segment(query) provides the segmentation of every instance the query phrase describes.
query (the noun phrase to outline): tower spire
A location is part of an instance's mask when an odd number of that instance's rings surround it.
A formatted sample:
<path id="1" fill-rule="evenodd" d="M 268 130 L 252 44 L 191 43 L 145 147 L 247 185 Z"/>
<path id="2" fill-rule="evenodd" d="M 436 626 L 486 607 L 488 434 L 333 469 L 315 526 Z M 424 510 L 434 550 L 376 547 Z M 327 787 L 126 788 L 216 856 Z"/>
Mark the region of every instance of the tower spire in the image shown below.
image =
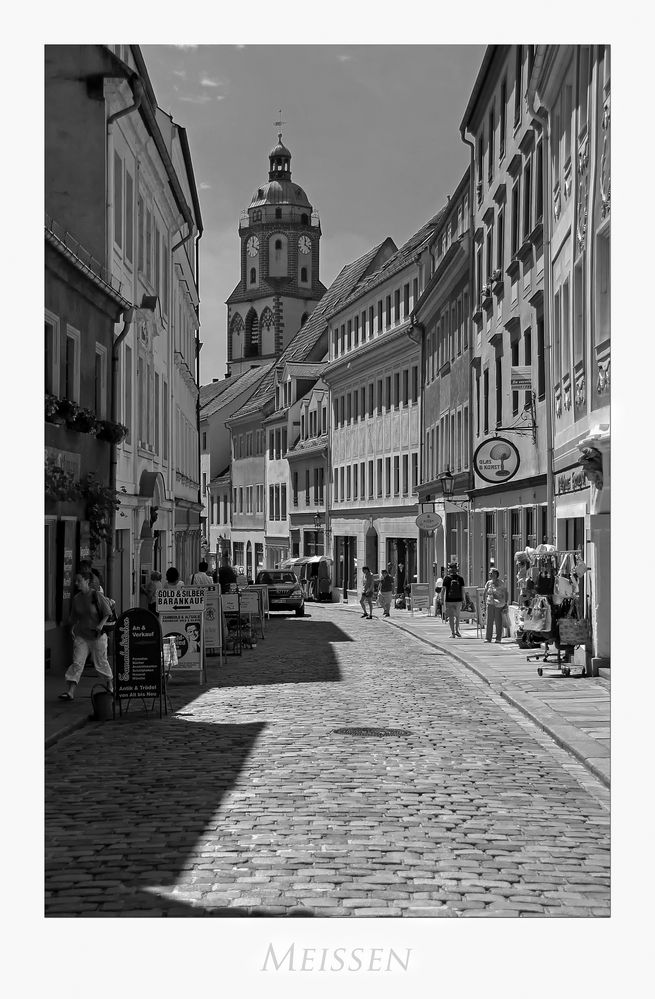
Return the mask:
<path id="1" fill-rule="evenodd" d="M 282 140 L 282 126 L 287 123 L 282 120 L 282 109 L 278 109 L 279 119 L 274 122 L 274 124 L 278 130 L 278 141 L 281 142 Z"/>

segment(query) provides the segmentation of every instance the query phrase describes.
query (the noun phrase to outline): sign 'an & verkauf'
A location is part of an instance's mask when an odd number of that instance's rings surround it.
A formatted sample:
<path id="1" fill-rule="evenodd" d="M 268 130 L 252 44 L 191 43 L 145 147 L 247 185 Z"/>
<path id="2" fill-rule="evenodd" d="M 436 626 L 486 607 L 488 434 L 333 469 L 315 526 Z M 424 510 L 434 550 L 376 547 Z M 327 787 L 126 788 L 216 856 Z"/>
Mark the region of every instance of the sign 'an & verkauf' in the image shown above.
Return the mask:
<path id="1" fill-rule="evenodd" d="M 161 696 L 162 688 L 162 636 L 160 623 L 156 615 L 149 611 L 141 608 L 132 608 L 122 613 L 116 624 L 115 634 L 116 684 L 116 696 Z"/>

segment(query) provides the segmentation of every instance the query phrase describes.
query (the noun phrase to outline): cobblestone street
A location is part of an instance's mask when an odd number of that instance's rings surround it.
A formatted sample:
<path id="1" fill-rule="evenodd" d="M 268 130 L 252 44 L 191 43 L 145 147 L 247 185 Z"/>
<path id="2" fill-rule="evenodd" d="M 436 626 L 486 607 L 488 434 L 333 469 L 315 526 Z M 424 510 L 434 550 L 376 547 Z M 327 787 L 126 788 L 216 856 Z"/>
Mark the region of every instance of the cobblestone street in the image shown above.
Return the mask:
<path id="1" fill-rule="evenodd" d="M 238 915 L 367 916 L 609 916 L 609 792 L 593 775 L 462 665 L 379 619 L 363 621 L 353 607 L 308 605 L 306 618 L 273 616 L 256 648 L 226 659 L 218 686 L 201 691 L 189 684 L 172 685 L 173 716 L 146 718 L 139 703 L 115 723 L 88 725 L 59 742 L 46 752 L 46 915 L 124 916 Z M 407 732 L 375 736 L 336 732 L 347 727 L 382 727 Z"/>

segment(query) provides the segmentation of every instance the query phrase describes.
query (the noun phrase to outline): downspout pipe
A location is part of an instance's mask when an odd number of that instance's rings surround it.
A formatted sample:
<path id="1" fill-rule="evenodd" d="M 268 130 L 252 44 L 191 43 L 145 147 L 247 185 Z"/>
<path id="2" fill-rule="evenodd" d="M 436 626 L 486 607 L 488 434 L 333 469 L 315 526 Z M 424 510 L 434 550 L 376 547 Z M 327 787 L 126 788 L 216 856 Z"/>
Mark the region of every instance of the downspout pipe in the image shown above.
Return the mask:
<path id="1" fill-rule="evenodd" d="M 119 402 L 118 395 L 118 372 L 119 348 L 131 328 L 136 309 L 132 306 L 123 311 L 123 328 L 112 344 L 111 371 L 111 395 L 110 416 L 112 423 L 117 423 L 118 406 Z M 112 596 L 114 588 L 114 549 L 113 540 L 114 534 L 112 530 L 107 547 L 107 562 L 106 583 L 108 596 Z M 112 495 L 116 493 L 117 467 L 117 444 L 112 442 L 110 446 L 109 485 Z"/>
<path id="2" fill-rule="evenodd" d="M 551 221 L 549 193 L 552 189 L 552 171 L 550 149 L 549 111 L 538 99 L 535 82 L 537 73 L 544 61 L 546 53 L 539 47 L 528 92 L 530 109 L 534 116 L 542 122 L 544 167 L 543 172 L 543 235 L 544 257 L 544 351 L 546 446 L 546 484 L 548 517 L 547 524 L 549 536 L 546 540 L 556 545 L 556 525 L 554 495 L 554 404 L 552 388 L 552 350 L 551 327 L 552 306 L 551 245 Z"/>
<path id="3" fill-rule="evenodd" d="M 460 129 L 461 140 L 470 148 L 469 186 L 469 302 L 473 305 L 474 283 L 474 254 L 475 250 L 474 229 L 474 213 L 473 209 L 474 199 L 475 149 L 473 141 L 466 138 L 464 125 Z M 473 541 L 471 529 L 471 502 L 470 497 L 467 503 L 467 568 L 469 585 L 473 585 L 472 580 L 473 563 L 472 554 L 472 547 Z M 471 399 L 473 399 L 473 364 L 469 363 L 469 385 L 468 389 L 469 401 L 469 430 L 468 451 L 470 461 L 473 454 L 473 424 Z M 473 332 L 469 330 L 469 350 L 472 359 L 473 351 Z M 464 319 L 468 323 L 468 316 Z"/>

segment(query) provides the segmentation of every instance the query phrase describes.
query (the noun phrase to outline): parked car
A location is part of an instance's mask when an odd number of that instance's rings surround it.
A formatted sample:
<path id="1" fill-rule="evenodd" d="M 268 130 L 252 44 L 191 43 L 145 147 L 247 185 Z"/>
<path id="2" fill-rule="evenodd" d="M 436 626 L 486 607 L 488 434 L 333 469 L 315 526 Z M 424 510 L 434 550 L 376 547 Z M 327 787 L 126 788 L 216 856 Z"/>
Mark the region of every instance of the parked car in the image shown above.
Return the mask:
<path id="1" fill-rule="evenodd" d="M 305 610 L 303 593 L 297 576 L 293 571 L 285 569 L 267 569 L 259 572 L 255 581 L 257 585 L 266 585 L 268 589 L 269 610 L 294 610 L 297 616 L 304 616 Z"/>

